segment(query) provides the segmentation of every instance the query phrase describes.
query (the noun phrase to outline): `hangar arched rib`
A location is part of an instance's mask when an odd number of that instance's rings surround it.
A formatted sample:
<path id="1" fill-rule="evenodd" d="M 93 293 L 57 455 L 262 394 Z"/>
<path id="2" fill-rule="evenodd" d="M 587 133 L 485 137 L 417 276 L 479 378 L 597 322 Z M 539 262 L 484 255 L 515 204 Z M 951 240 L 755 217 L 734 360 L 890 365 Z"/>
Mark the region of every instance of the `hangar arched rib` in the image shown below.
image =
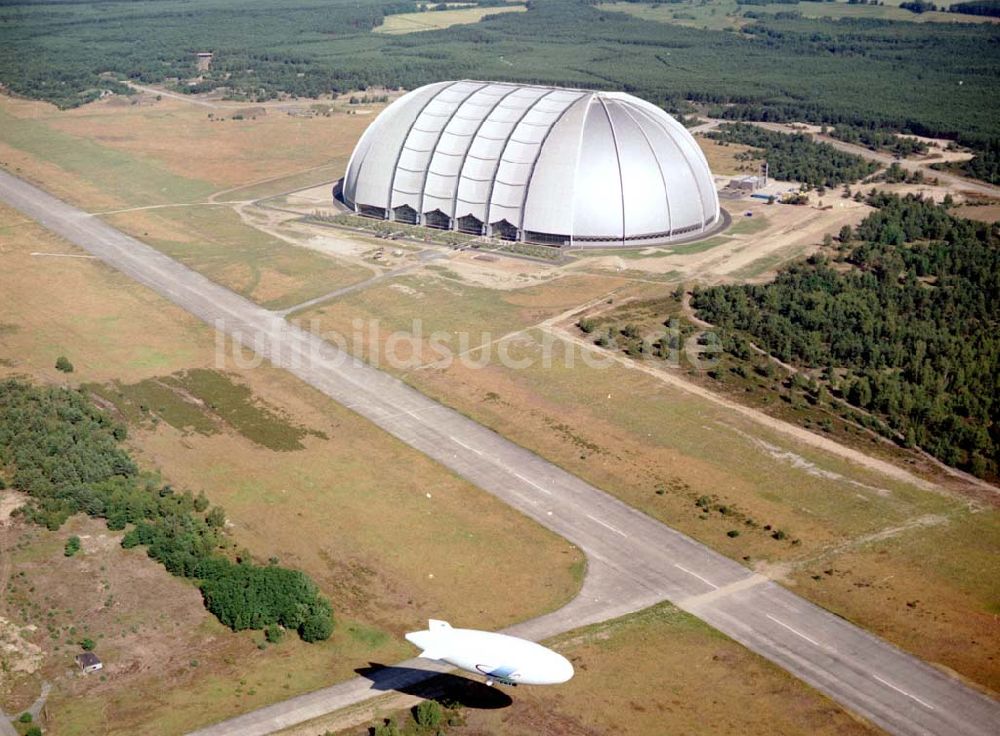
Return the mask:
<path id="1" fill-rule="evenodd" d="M 624 175 L 622 164 L 621 152 L 614 123 L 608 109 L 606 102 L 602 98 L 597 97 L 605 114 L 610 129 L 615 151 L 618 173 L 619 194 L 621 203 L 621 239 L 624 244 L 627 230 L 626 225 L 626 204 L 623 179 Z"/>
<path id="2" fill-rule="evenodd" d="M 489 118 L 493 111 L 497 109 L 504 101 L 517 91 L 520 87 L 512 86 L 505 94 L 500 97 L 481 120 L 470 138 L 461 162 L 456 180 L 454 194 L 452 200 L 452 218 L 458 220 L 458 196 L 460 189 L 461 181 L 464 175 L 465 165 L 472 147 L 484 125 Z"/>
<path id="3" fill-rule="evenodd" d="M 418 211 L 422 219 L 424 212 L 424 207 L 426 188 L 428 176 L 430 172 L 430 166 L 439 145 L 442 137 L 448 125 L 454 118 L 457 113 L 469 98 L 489 85 L 485 82 L 467 94 L 454 108 L 437 135 L 425 168 L 420 193 Z M 436 99 L 440 96 L 440 92 L 435 98 Z"/>
<path id="4" fill-rule="evenodd" d="M 639 131 L 649 150 L 651 156 L 653 156 L 657 163 L 657 168 L 661 180 L 663 184 L 664 196 L 664 200 L 666 208 L 667 222 L 667 228 L 666 233 L 669 235 L 673 230 L 673 225 L 671 215 L 669 188 L 663 170 L 662 164 L 646 132 L 634 117 L 631 111 L 623 106 L 623 110 L 624 114 L 634 121 Z"/>
<path id="5" fill-rule="evenodd" d="M 493 169 L 493 175 L 487 192 L 484 222 L 488 228 L 492 221 L 491 214 L 493 203 L 493 196 L 497 174 L 514 132 L 528 114 L 544 99 L 552 95 L 557 89 L 551 89 L 541 95 L 527 106 L 516 122 L 512 125 L 507 135 L 503 146 L 496 160 L 496 164 Z"/>
<path id="6" fill-rule="evenodd" d="M 543 150 L 548 139 L 553 130 L 557 127 L 566 114 L 579 103 L 588 99 L 586 95 L 583 95 L 570 102 L 551 124 L 540 142 L 530 169 L 521 204 L 521 215 L 518 226 L 522 231 L 526 229 L 524 223 L 528 199 L 536 167 Z"/>
<path id="7" fill-rule="evenodd" d="M 392 212 L 392 207 L 393 193 L 395 186 L 396 173 L 399 169 L 399 163 L 405 148 L 405 143 L 418 119 L 425 109 L 438 98 L 442 92 L 455 86 L 460 82 L 453 82 L 430 97 L 420 108 L 407 128 L 395 159 L 390 178 L 385 208 L 388 214 Z M 391 219 L 391 213 L 387 216 Z"/>

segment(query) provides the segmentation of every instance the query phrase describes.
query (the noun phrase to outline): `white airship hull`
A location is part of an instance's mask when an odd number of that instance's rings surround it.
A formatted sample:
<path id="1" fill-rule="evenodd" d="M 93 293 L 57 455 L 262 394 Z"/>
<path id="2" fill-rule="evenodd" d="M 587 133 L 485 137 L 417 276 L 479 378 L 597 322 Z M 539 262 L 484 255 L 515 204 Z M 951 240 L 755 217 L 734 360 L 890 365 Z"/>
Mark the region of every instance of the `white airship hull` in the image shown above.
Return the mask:
<path id="1" fill-rule="evenodd" d="M 430 620 L 428 630 L 405 634 L 407 640 L 421 648 L 423 657 L 447 662 L 461 669 L 486 676 L 488 684 L 495 682 L 514 685 L 521 684 L 541 685 L 558 684 L 568 681 L 574 674 L 572 664 L 559 654 L 536 643 L 503 634 L 466 629 L 454 629 L 447 622 Z"/>

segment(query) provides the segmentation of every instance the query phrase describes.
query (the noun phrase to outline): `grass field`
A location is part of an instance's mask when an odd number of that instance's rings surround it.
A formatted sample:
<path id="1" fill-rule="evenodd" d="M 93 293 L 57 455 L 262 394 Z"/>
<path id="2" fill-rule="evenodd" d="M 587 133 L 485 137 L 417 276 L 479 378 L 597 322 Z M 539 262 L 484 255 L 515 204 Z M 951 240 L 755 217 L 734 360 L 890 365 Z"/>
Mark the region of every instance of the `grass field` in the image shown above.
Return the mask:
<path id="1" fill-rule="evenodd" d="M 340 177 L 356 137 L 368 121 L 360 116 L 339 114 L 329 118 L 290 118 L 279 110 L 250 121 L 209 119 L 204 109 L 170 99 L 143 105 L 99 103 L 68 112 L 57 112 L 49 105 L 0 97 L 0 158 L 13 172 L 90 211 L 129 211 L 105 215 L 110 222 L 218 282 L 267 307 L 285 308 L 370 276 L 370 270 L 305 248 L 292 247 L 275 237 L 245 224 L 233 207 L 206 203 L 213 191 L 221 201 L 264 196 Z M 164 205 L 200 203 L 182 208 Z"/>
<path id="2" fill-rule="evenodd" d="M 675 255 L 690 255 L 704 252 L 723 244 L 730 242 L 731 238 L 720 236 L 716 236 L 705 240 L 671 246 L 666 249 L 667 253 Z M 731 227 L 727 232 L 735 232 Z"/>
<path id="3" fill-rule="evenodd" d="M 714 174 L 732 176 L 754 174 L 758 172 L 758 162 L 748 162 L 737 159 L 738 154 L 751 150 L 751 147 L 739 144 L 717 141 L 699 134 L 695 139 L 707 159 L 710 169 Z"/>
<path id="4" fill-rule="evenodd" d="M 252 199 L 340 178 L 358 136 L 371 121 L 371 116 L 336 113 L 328 117 L 290 117 L 284 110 L 274 109 L 254 119 L 227 119 L 240 108 L 213 111 L 166 97 L 158 102 L 146 95 L 142 105 L 115 98 L 63 113 L 46 104 L 0 96 L 0 159 L 21 166 L 19 174 L 29 176 L 70 201 L 92 211 L 204 200 L 215 191 L 226 191 L 219 199 Z"/>
<path id="5" fill-rule="evenodd" d="M 485 15 L 514 12 L 524 12 L 526 8 L 522 5 L 458 8 L 440 11 L 431 11 L 390 15 L 386 16 L 383 23 L 375 28 L 373 32 L 395 35 L 442 29 L 458 25 L 464 25 L 479 22 Z"/>
<path id="6" fill-rule="evenodd" d="M 919 23 L 996 23 L 997 19 L 991 17 L 933 11 L 916 14 L 897 6 L 904 0 L 889 1 L 882 5 L 852 5 L 840 0 L 833 2 L 802 2 L 793 7 L 807 18 L 869 18 Z M 761 7 L 762 12 L 779 12 L 789 6 L 777 5 L 766 5 Z"/>
<path id="7" fill-rule="evenodd" d="M 359 341 L 368 351 L 369 359 L 375 359 L 370 350 L 374 345 L 381 346 L 379 355 L 386 357 L 385 342 L 394 333 L 419 336 L 420 354 L 416 356 L 406 344 L 400 343 L 395 354 L 414 368 L 439 359 L 443 353 L 436 350 L 431 337 L 437 332 L 437 343 L 447 346 L 455 357 L 481 345 L 491 342 L 609 292 L 623 282 L 617 279 L 579 275 L 566 276 L 544 285 L 508 290 L 493 289 L 457 280 L 453 271 L 404 276 L 343 297 L 335 302 L 296 316 L 296 320 L 324 333 L 332 331 L 342 336 L 352 345 Z"/>
<path id="8" fill-rule="evenodd" d="M 840 0 L 832 2 L 802 2 L 795 4 L 739 5 L 733 0 L 711 0 L 707 2 L 696 2 L 687 0 L 687 2 L 646 4 L 622 2 L 602 3 L 598 7 L 628 14 L 646 20 L 712 30 L 738 29 L 753 20 L 744 16 L 744 12 L 777 13 L 798 13 L 807 18 L 871 18 L 920 23 L 988 23 L 997 21 L 989 17 L 938 12 L 913 13 L 898 7 L 900 0 L 888 2 L 884 5 L 852 5 Z"/>
<path id="9" fill-rule="evenodd" d="M 626 13 L 644 20 L 711 30 L 739 29 L 747 21 L 736 13 L 737 6 L 734 0 L 715 0 L 709 3 L 686 2 L 682 3 L 645 4 L 622 2 L 598 4 L 600 9 Z"/>
<path id="10" fill-rule="evenodd" d="M 171 173 L 161 162 L 148 155 L 135 155 L 102 145 L 91 139 L 53 129 L 37 118 L 18 117 L 10 112 L 11 105 L 5 101 L 0 106 L 0 143 L 18 153 L 26 154 L 56 169 L 53 173 L 35 170 L 31 165 L 21 165 L 19 174 L 47 184 L 53 178 L 64 178 L 54 190 L 77 204 L 101 208 L 113 202 L 125 206 L 143 206 L 196 200 L 208 196 L 213 189 L 207 182 Z M 94 189 L 100 192 L 99 199 L 87 197 Z M 42 105 L 32 105 L 32 109 L 47 107 Z"/>
<path id="11" fill-rule="evenodd" d="M 518 687 L 508 707 L 488 709 L 465 708 L 466 725 L 445 730 L 448 736 L 471 736 L 475 734 L 594 736 L 668 734 L 780 734 L 855 735 L 880 733 L 850 717 L 838 706 L 774 666 L 667 603 L 638 614 L 569 633 L 547 643 L 572 660 L 577 676 L 558 688 Z M 397 714 L 397 721 L 405 723 L 410 714 Z M 342 732 L 355 736 L 359 728 Z"/>
<path id="12" fill-rule="evenodd" d="M 734 235 L 750 235 L 759 233 L 767 229 L 771 224 L 769 220 L 764 216 L 758 214 L 752 217 L 740 216 L 738 220 L 728 229 L 727 233 Z"/>
<path id="13" fill-rule="evenodd" d="M 461 676 L 438 680 L 444 691 L 437 699 L 462 703 L 459 713 L 464 723 L 442 729 L 447 736 L 478 736 L 482 734 L 582 736 L 645 736 L 652 734 L 876 734 L 878 730 L 852 717 L 832 702 L 768 662 L 669 604 L 662 604 L 630 616 L 574 631 L 546 642 L 574 662 L 576 677 L 560 687 L 520 687 L 510 694 L 473 686 Z M 413 715 L 387 702 L 370 718 L 372 723 L 392 716 L 400 725 L 413 724 Z M 308 736 L 338 725 L 336 717 L 280 732 L 282 736 Z M 356 727 L 339 731 L 342 736 L 357 736 L 369 732 Z"/>
<path id="14" fill-rule="evenodd" d="M 285 308 L 369 277 L 371 273 L 363 267 L 302 247 L 294 246 L 244 223 L 236 211 L 226 206 L 194 206 L 131 211 L 104 216 L 109 222 L 217 282 L 258 303 L 271 308 Z"/>
<path id="15" fill-rule="evenodd" d="M 84 389 L 111 404 L 130 426 L 150 428 L 156 426 L 161 420 L 182 433 L 194 433 L 207 436 L 233 431 L 256 445 L 275 451 L 304 450 L 303 440 L 310 436 L 329 439 L 324 433 L 299 426 L 277 408 L 260 402 L 248 386 L 235 380 L 233 374 L 200 368 L 148 379 L 133 384 L 123 384 L 118 381 L 108 384 L 85 384 Z"/>
<path id="16" fill-rule="evenodd" d="M 745 266 L 732 272 L 731 276 L 737 280 L 743 280 L 754 279 L 773 271 L 781 265 L 804 255 L 808 249 L 805 245 L 777 251 L 752 261 Z"/>
<path id="17" fill-rule="evenodd" d="M 582 557 L 577 550 L 277 369 L 222 366 L 231 376 L 224 379 L 203 369 L 216 368 L 214 338 L 209 328 L 92 259 L 30 256 L 31 252 L 81 253 L 7 209 L 0 210 L 0 289 L 7 303 L 0 331 L 0 372 L 73 385 L 124 381 L 126 417 L 142 402 L 150 411 L 131 423 L 129 446 L 142 466 L 159 471 L 166 483 L 200 492 L 225 507 L 235 541 L 262 561 L 274 557 L 311 575 L 333 602 L 339 626 L 333 640 L 313 647 L 291 639 L 260 651 L 260 633 L 231 634 L 205 613 L 196 589 L 172 577 L 139 550 L 123 551 L 102 524 L 78 518 L 58 533 L 16 525 L 4 540 L 18 546 L 17 569 L 33 560 L 32 585 L 18 587 L 26 610 L 0 602 L 0 616 L 29 624 L 28 610 L 76 611 L 57 615 L 57 640 L 41 630 L 31 638 L 45 646 L 46 660 L 40 673 L 56 685 L 47 707 L 47 733 L 174 733 L 346 677 L 369 660 L 403 658 L 410 652 L 397 635 L 433 615 L 493 628 L 555 608 L 573 595 L 583 576 Z M 53 648 L 86 624 L 106 661 L 106 680 L 66 678 L 68 644 Z M 38 674 L 0 685 L 3 710 L 17 712 L 38 695 Z M 73 531 L 84 536 L 84 556 L 64 559 L 61 545 Z M 173 397 L 128 388 L 154 382 L 174 388 Z M 68 355 L 77 369 L 67 376 L 52 368 L 56 356 Z M 494 539 L 501 533 L 511 546 L 498 556 Z M 91 539 L 102 539 L 91 557 Z M 482 583 L 503 578 L 503 586 Z"/>

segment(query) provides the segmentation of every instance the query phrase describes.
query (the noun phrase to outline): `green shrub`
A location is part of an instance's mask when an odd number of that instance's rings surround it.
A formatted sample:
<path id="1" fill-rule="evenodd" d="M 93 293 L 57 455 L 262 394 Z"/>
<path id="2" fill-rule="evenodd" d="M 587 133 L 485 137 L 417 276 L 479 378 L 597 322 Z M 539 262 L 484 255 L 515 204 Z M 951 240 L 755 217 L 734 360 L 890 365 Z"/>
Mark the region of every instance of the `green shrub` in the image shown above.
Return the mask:
<path id="1" fill-rule="evenodd" d="M 224 560 L 215 560 L 198 568 L 198 576 L 203 578 L 201 589 L 208 609 L 224 624 L 235 630 L 264 628 L 276 623 L 287 629 L 296 629 L 306 642 L 328 639 L 333 630 L 332 612 L 328 601 L 320 595 L 314 583 L 305 575 L 299 571 L 273 566 L 262 567 L 250 564 L 234 564 Z"/>
<path id="2" fill-rule="evenodd" d="M 23 724 L 28 724 L 32 722 L 33 718 L 32 714 L 29 712 L 24 712 L 19 716 L 18 721 Z"/>
<path id="3" fill-rule="evenodd" d="M 64 555 L 67 557 L 73 557 L 81 548 L 81 539 L 75 535 L 68 538 L 64 548 Z"/>
<path id="4" fill-rule="evenodd" d="M 285 631 L 278 624 L 270 624 L 265 629 L 265 637 L 267 641 L 274 644 L 279 643 L 282 639 Z"/>
<path id="5" fill-rule="evenodd" d="M 401 736 L 401 732 L 393 719 L 389 718 L 382 723 L 375 726 L 373 733 L 374 736 Z"/>
<path id="6" fill-rule="evenodd" d="M 299 634 L 303 641 L 310 642 L 325 640 L 329 638 L 332 633 L 334 625 L 332 615 L 327 604 L 325 608 L 322 606 L 317 606 L 305 620 L 299 628 Z"/>
<path id="7" fill-rule="evenodd" d="M 249 554 L 243 554 L 244 564 L 235 564 L 217 552 L 225 543 L 225 511 L 214 506 L 204 517 L 195 508 L 208 508 L 203 496 L 175 492 L 150 475 L 142 475 L 128 454 L 119 447 L 118 426 L 82 393 L 61 387 L 36 387 L 10 378 L 0 382 L 0 463 L 14 470 L 13 482 L 31 497 L 21 513 L 29 520 L 55 530 L 70 516 L 81 511 L 106 520 L 109 530 L 127 530 L 121 542 L 124 549 L 144 545 L 148 556 L 162 564 L 171 574 L 199 580 L 207 608 L 231 629 L 264 628 L 273 624 L 298 631 L 306 642 L 327 639 L 333 631 L 332 607 L 305 574 L 273 564 L 263 567 L 249 562 Z M 81 548 L 78 537 L 70 538 L 64 552 L 70 556 Z"/>
<path id="8" fill-rule="evenodd" d="M 83 638 L 79 643 L 80 647 L 85 651 L 91 651 L 95 648 L 96 644 L 92 639 L 88 638 Z"/>
<path id="9" fill-rule="evenodd" d="M 418 704 L 414 710 L 414 717 L 417 724 L 423 728 L 430 729 L 436 728 L 442 723 L 443 717 L 443 713 L 441 707 L 436 701 L 430 700 L 425 700 Z"/>
<path id="10" fill-rule="evenodd" d="M 66 373 L 70 373 L 74 371 L 74 367 L 70 361 L 64 356 L 59 356 L 55 363 L 55 368 L 60 371 Z"/>

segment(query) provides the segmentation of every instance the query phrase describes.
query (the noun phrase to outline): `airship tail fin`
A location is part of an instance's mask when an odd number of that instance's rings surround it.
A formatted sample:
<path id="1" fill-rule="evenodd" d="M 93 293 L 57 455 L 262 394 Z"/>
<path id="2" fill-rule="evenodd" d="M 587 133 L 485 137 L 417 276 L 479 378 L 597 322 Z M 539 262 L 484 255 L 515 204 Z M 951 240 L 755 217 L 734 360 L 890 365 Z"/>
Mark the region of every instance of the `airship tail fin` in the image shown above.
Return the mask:
<path id="1" fill-rule="evenodd" d="M 420 656 L 427 659 L 440 659 L 447 654 L 446 649 L 441 647 L 436 635 L 440 632 L 448 631 L 452 628 L 447 621 L 431 619 L 428 622 L 428 630 L 424 631 L 407 633 L 404 638 L 423 650 Z"/>

